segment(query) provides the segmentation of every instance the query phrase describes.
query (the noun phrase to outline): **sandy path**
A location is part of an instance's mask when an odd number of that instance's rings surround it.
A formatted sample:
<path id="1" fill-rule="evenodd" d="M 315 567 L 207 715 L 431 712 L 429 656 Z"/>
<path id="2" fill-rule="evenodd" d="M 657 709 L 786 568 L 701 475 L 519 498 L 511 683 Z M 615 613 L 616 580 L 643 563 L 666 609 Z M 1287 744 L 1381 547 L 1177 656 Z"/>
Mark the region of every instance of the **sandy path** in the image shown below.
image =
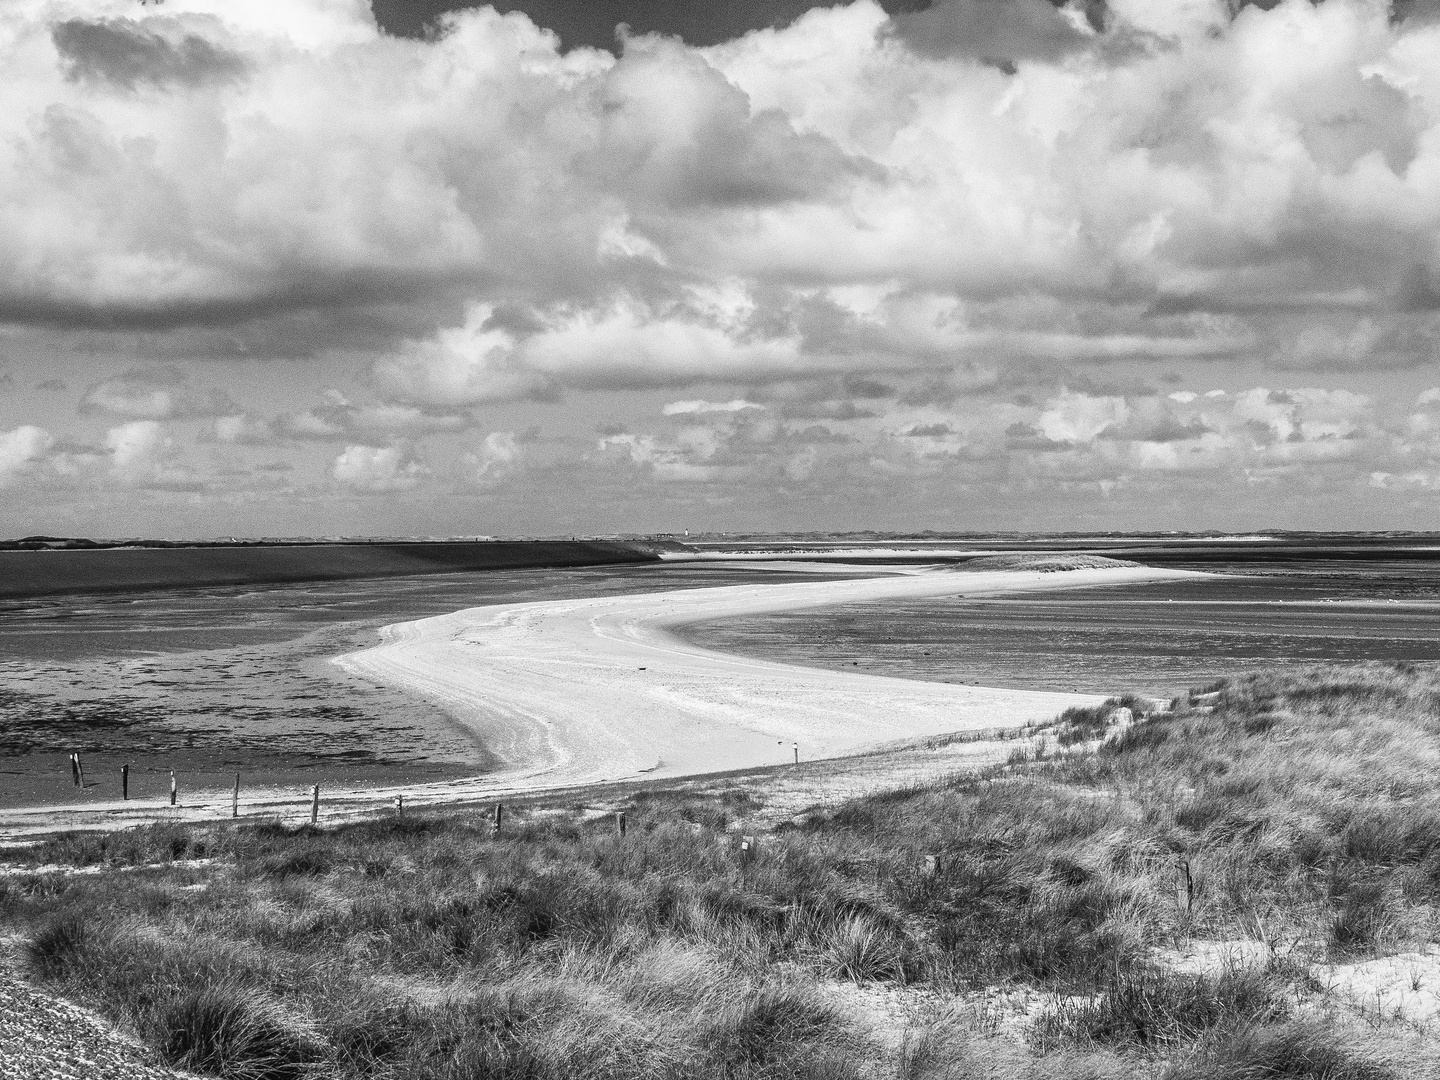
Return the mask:
<path id="1" fill-rule="evenodd" d="M 1091 696 L 985 688 L 807 668 L 712 652 L 682 641 L 668 630 L 689 623 L 832 604 L 1075 587 L 1178 576 L 1178 571 L 1123 567 L 1055 572 L 964 572 L 924 569 L 867 579 L 739 586 L 476 608 L 384 628 L 382 644 L 334 661 L 352 674 L 403 687 L 429 698 L 474 731 L 502 764 L 488 779 L 503 786 L 570 786 L 637 775 L 672 776 L 790 762 L 797 743 L 803 759 L 836 757 L 889 743 L 957 731 L 1013 726 L 1050 718 L 1068 706 L 1101 700 Z"/>
<path id="2" fill-rule="evenodd" d="M 326 819 L 374 810 L 403 792 L 407 805 L 455 802 L 630 778 L 681 776 L 793 762 L 796 743 L 803 762 L 841 756 L 939 734 L 1009 727 L 1049 720 L 1066 707 L 1101 701 L 1097 696 L 986 688 L 808 668 L 718 653 L 689 644 L 670 632 L 674 627 L 720 618 L 855 602 L 1048 590 L 1195 576 L 1192 572 L 1138 567 L 1073 570 L 968 572 L 921 567 L 889 568 L 890 574 L 857 579 L 746 585 L 478 607 L 384 627 L 379 645 L 334 659 L 345 671 L 426 697 L 476 733 L 500 765 L 484 775 L 442 782 L 324 791 L 322 814 Z M 157 820 L 205 820 L 230 816 L 229 792 L 189 792 L 175 809 L 153 800 L 0 810 L 0 840 L 66 828 L 116 828 Z M 307 818 L 308 793 L 246 787 L 239 813 Z M 850 571 L 875 574 L 880 567 L 856 567 Z"/>

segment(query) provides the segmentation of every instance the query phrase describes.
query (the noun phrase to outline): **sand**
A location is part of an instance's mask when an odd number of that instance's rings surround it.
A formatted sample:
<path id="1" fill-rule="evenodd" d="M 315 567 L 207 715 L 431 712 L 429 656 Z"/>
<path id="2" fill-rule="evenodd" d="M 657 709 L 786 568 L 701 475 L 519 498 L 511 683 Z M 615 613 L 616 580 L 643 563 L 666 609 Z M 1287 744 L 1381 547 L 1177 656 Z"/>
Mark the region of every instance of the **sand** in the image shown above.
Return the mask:
<path id="1" fill-rule="evenodd" d="M 969 572 L 950 569 L 891 566 L 890 573 L 858 579 L 770 583 L 485 606 L 383 627 L 379 645 L 335 658 L 334 663 L 353 676 L 384 683 L 429 699 L 482 741 L 498 767 L 480 776 L 400 788 L 377 786 L 324 791 L 322 814 L 328 818 L 387 806 L 402 790 L 409 804 L 445 803 L 630 779 L 693 775 L 846 756 L 955 732 L 1010 728 L 1049 720 L 1069 706 L 1099 703 L 1099 696 L 988 688 L 810 668 L 718 653 L 685 642 L 670 631 L 690 623 L 833 604 L 1076 588 L 1191 576 L 1188 572 L 1135 566 L 1051 572 L 1017 571 Z M 152 801 L 0 810 L 0 836 L 14 837 L 61 828 L 112 828 L 151 820 L 229 817 L 229 792 L 189 792 L 176 809 Z M 241 814 L 305 815 L 308 802 L 300 792 L 245 790 Z"/>
<path id="2" fill-rule="evenodd" d="M 716 653 L 685 642 L 669 631 L 689 623 L 832 604 L 1075 587 L 1176 577 L 1182 573 L 1135 566 L 1045 573 L 1024 571 L 977 573 L 922 568 L 858 580 L 749 585 L 477 608 L 383 628 L 381 645 L 334 661 L 352 674 L 406 688 L 427 698 L 477 733 L 501 765 L 488 779 L 506 786 L 571 786 L 645 775 L 666 777 L 784 763 L 842 756 L 898 742 L 959 731 L 1013 726 L 1047 720 L 1068 706 L 1099 702 L 1099 697 L 937 683 L 802 667 Z"/>

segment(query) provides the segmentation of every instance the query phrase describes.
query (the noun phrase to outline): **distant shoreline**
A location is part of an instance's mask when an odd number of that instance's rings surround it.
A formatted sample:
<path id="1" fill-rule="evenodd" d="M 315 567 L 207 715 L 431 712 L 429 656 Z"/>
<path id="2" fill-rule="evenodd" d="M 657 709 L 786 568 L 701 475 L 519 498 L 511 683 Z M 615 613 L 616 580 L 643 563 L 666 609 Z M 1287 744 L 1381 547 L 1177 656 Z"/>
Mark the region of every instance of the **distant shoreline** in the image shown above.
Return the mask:
<path id="1" fill-rule="evenodd" d="M 338 541 L 169 543 L 126 543 L 113 546 L 12 548 L 0 550 L 0 601 L 73 594 L 82 595 L 214 587 L 283 584 L 504 569 L 555 568 L 659 562 L 659 550 L 680 546 L 665 542 L 577 541 Z"/>

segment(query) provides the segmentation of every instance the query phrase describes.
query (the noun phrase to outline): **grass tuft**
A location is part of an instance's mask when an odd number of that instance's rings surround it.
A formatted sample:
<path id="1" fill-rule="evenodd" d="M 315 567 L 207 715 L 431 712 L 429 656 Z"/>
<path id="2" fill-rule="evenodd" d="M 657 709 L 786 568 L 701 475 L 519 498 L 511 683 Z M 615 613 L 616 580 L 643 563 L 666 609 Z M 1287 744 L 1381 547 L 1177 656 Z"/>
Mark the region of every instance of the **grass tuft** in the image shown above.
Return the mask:
<path id="1" fill-rule="evenodd" d="M 70 912 L 63 912 L 48 919 L 22 943 L 22 957 L 25 968 L 36 978 L 53 980 L 59 978 L 71 967 L 86 945 L 89 938 L 87 922 L 83 916 Z"/>
<path id="2" fill-rule="evenodd" d="M 253 988 L 239 984 L 218 983 L 192 990 L 161 1010 L 155 1020 L 161 1054 L 178 1067 L 224 1077 L 228 1080 L 303 1080 L 325 1056 L 325 1048 L 312 1032 L 296 1022 L 280 1005 Z"/>
<path id="3" fill-rule="evenodd" d="M 1395 1074 L 1385 1066 L 1362 1058 L 1328 1027 L 1314 1022 L 1293 1022 L 1274 1029 L 1251 1027 L 1223 1033 L 1203 1047 L 1199 1053 L 1165 1071 L 1162 1080 L 1393 1080 Z"/>
<path id="4" fill-rule="evenodd" d="M 1286 1017 L 1290 1007 L 1263 970 L 1245 969 L 1226 971 L 1217 978 L 1179 973 L 1156 967 L 1114 973 L 1109 985 L 1093 1000 L 1072 1000 L 1043 1015 L 1032 1028 L 1032 1041 L 1043 1048 L 1070 1043 L 1158 1047 L 1189 1043 L 1214 1028 L 1268 1023 Z"/>

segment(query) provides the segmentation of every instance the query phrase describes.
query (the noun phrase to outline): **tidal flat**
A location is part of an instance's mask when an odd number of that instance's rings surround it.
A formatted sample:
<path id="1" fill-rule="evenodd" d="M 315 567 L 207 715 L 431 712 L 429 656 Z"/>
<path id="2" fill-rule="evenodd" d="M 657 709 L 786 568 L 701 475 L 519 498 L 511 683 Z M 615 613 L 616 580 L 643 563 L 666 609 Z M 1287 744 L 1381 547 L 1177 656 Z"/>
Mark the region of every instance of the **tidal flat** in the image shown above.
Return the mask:
<path id="1" fill-rule="evenodd" d="M 36 598 L 0 603 L 0 807 L 117 799 L 121 765 L 130 764 L 132 798 L 161 797 L 173 770 L 189 789 L 225 790 L 240 771 L 248 788 L 437 780 L 484 771 L 489 761 L 484 746 L 435 706 L 397 690 L 349 677 L 328 660 L 373 644 L 380 626 L 478 605 L 565 599 L 668 588 L 695 588 L 724 584 L 811 578 L 754 568 L 642 564 L 586 568 L 509 570 L 336 582 Z M 66 759 L 81 752 L 88 785 L 75 788 Z"/>

